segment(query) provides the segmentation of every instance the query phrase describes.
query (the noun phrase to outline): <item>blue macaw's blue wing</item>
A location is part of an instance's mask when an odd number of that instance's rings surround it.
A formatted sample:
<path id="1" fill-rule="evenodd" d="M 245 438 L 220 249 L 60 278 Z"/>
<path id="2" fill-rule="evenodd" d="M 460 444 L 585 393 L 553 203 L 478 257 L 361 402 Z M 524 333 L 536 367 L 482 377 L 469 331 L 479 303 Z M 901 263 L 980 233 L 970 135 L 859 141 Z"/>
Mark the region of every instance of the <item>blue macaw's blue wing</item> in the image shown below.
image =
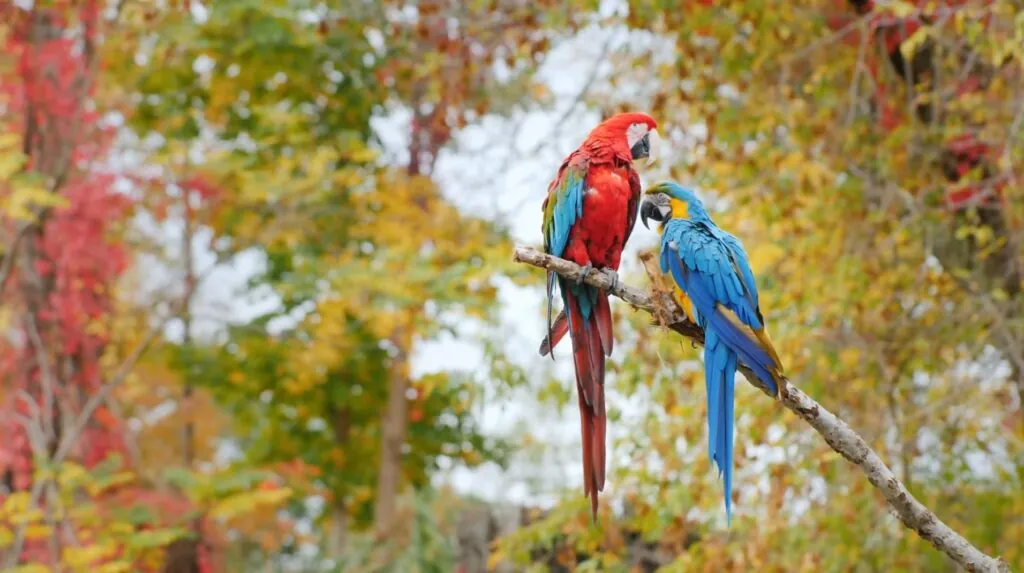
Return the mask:
<path id="1" fill-rule="evenodd" d="M 758 293 L 754 276 L 751 268 L 749 264 L 749 260 L 746 252 L 737 238 L 731 234 L 718 228 L 717 233 L 726 245 L 732 256 L 732 260 L 735 268 L 739 274 L 748 297 L 752 306 L 755 310 L 759 310 L 759 306 Z M 759 323 L 763 324 L 763 318 L 759 317 Z"/>
<path id="2" fill-rule="evenodd" d="M 690 297 L 703 329 L 714 328 L 725 343 L 729 345 L 774 393 L 777 389 L 771 371 L 778 368 L 776 362 L 752 331 L 764 328 L 756 302 L 756 288 L 749 288 L 754 285 L 752 272 L 749 281 L 742 277 L 750 271 L 744 252 L 735 253 L 704 224 L 673 219 L 666 226 L 662 237 L 661 266 L 670 273 L 676 283 Z"/>

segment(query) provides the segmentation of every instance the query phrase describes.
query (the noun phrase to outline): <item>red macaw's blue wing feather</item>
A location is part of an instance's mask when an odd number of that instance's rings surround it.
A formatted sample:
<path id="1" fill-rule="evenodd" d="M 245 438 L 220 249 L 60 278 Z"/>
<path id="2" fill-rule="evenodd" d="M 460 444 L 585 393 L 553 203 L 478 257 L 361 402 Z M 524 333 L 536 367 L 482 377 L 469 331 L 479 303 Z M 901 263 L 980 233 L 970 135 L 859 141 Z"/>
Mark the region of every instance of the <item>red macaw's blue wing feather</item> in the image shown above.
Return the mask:
<path id="1" fill-rule="evenodd" d="M 756 286 L 746 255 L 736 239 L 710 222 L 673 219 L 666 224 L 662 238 L 660 263 L 662 271 L 670 275 L 691 300 L 698 323 L 705 331 L 705 378 L 708 403 L 709 455 L 724 476 L 725 500 L 727 515 L 731 515 L 731 490 L 732 482 L 734 381 L 738 358 L 751 368 L 765 386 L 775 394 L 782 379 L 781 363 L 764 330 L 763 318 L 759 308 Z"/>
<path id="2" fill-rule="evenodd" d="M 544 247 L 546 253 L 559 257 L 563 256 L 569 241 L 570 233 L 575 224 L 583 215 L 583 203 L 587 170 L 587 158 L 580 153 L 573 153 L 563 162 L 556 177 L 549 186 L 548 194 L 543 204 L 543 225 Z M 552 310 L 553 292 L 556 276 L 553 272 L 547 270 L 547 316 L 549 341 L 552 337 Z"/>
<path id="3" fill-rule="evenodd" d="M 558 175 L 549 187 L 548 195 L 543 205 L 544 215 L 543 227 L 545 252 L 561 257 L 568 243 L 570 231 L 575 222 L 582 217 L 585 180 L 587 172 L 587 161 L 583 155 L 574 153 L 565 160 L 559 170 Z"/>

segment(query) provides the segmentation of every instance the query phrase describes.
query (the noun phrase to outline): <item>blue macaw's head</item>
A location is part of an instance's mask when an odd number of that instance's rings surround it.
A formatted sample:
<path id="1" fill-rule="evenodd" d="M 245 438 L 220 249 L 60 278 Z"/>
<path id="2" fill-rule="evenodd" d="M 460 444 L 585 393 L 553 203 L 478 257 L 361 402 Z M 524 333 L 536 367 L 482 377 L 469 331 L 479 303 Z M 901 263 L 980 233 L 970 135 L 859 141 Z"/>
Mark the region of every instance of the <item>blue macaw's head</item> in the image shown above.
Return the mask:
<path id="1" fill-rule="evenodd" d="M 684 187 L 673 181 L 667 181 L 656 184 L 645 191 L 645 197 L 640 210 L 641 222 L 648 228 L 648 218 L 657 221 L 662 226 L 672 219 L 707 219 L 707 214 L 703 203 L 691 189 Z"/>

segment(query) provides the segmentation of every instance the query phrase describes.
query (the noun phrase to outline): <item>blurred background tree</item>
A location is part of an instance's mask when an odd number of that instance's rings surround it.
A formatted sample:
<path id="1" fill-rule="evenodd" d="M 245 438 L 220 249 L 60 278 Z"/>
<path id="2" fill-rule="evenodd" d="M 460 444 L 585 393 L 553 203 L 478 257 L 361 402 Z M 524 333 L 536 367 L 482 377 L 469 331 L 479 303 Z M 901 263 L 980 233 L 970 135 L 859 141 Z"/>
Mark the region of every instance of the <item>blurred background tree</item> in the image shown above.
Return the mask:
<path id="1" fill-rule="evenodd" d="M 702 375 L 696 351 L 616 305 L 622 340 L 608 366 L 614 459 L 600 527 L 591 526 L 575 471 L 579 456 L 569 360 L 562 349 L 554 366 L 533 353 L 541 337 L 541 273 L 510 264 L 513 242 L 538 244 L 541 199 L 558 163 L 603 115 L 630 108 L 651 112 L 670 141 L 670 153 L 644 180 L 670 175 L 715 200 L 716 218 L 747 244 L 780 352 L 795 382 L 861 431 L 917 496 L 982 549 L 1024 567 L 1024 314 L 1021 303 L 1024 22 L 1021 4 L 1002 0 L 959 2 L 532 2 L 232 0 L 176 2 L 0 1 L 0 223 L 0 394 L 5 440 L 0 452 L 0 559 L 23 570 L 305 571 L 666 570 L 953 570 L 943 557 L 897 523 L 865 481 L 794 418 L 745 384 L 738 394 L 735 520 L 725 529 L 719 487 L 704 452 Z M 629 268 L 654 237 L 639 229 L 625 258 Z"/>

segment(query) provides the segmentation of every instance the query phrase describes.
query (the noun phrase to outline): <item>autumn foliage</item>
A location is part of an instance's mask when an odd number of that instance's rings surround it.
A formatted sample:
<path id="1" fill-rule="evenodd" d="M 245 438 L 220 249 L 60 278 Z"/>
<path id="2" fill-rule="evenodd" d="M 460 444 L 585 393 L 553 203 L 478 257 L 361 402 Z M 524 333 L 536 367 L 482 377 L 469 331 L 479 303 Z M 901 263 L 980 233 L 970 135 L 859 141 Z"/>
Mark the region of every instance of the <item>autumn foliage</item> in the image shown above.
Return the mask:
<path id="1" fill-rule="evenodd" d="M 794 382 L 861 432 L 917 497 L 983 550 L 1024 566 L 1024 375 L 1022 299 L 1024 20 L 1020 5 L 1007 0 L 903 1 L 436 1 L 404 2 L 0 0 L 0 569 L 7 571 L 253 571 L 275 566 L 314 571 L 483 571 L 490 567 L 631 570 L 946 571 L 949 561 L 887 516 L 883 500 L 795 418 L 745 386 L 737 391 L 736 495 L 732 525 L 725 529 L 717 484 L 705 453 L 699 353 L 616 305 L 616 351 L 608 361 L 609 501 L 595 527 L 577 491 L 578 442 L 555 443 L 573 388 L 551 372 L 570 363 L 538 358 L 543 276 L 509 261 L 513 243 L 540 243 L 540 203 L 558 162 L 599 118 L 619 110 L 643 110 L 657 119 L 672 151 L 643 181 L 670 176 L 697 189 L 749 251 L 773 337 Z M 465 475 L 485 481 L 501 500 L 543 499 L 544 509 L 519 509 L 471 499 Z M 627 270 L 654 239 L 639 229 L 624 257 L 623 279 L 637 285 L 646 279 Z"/>

